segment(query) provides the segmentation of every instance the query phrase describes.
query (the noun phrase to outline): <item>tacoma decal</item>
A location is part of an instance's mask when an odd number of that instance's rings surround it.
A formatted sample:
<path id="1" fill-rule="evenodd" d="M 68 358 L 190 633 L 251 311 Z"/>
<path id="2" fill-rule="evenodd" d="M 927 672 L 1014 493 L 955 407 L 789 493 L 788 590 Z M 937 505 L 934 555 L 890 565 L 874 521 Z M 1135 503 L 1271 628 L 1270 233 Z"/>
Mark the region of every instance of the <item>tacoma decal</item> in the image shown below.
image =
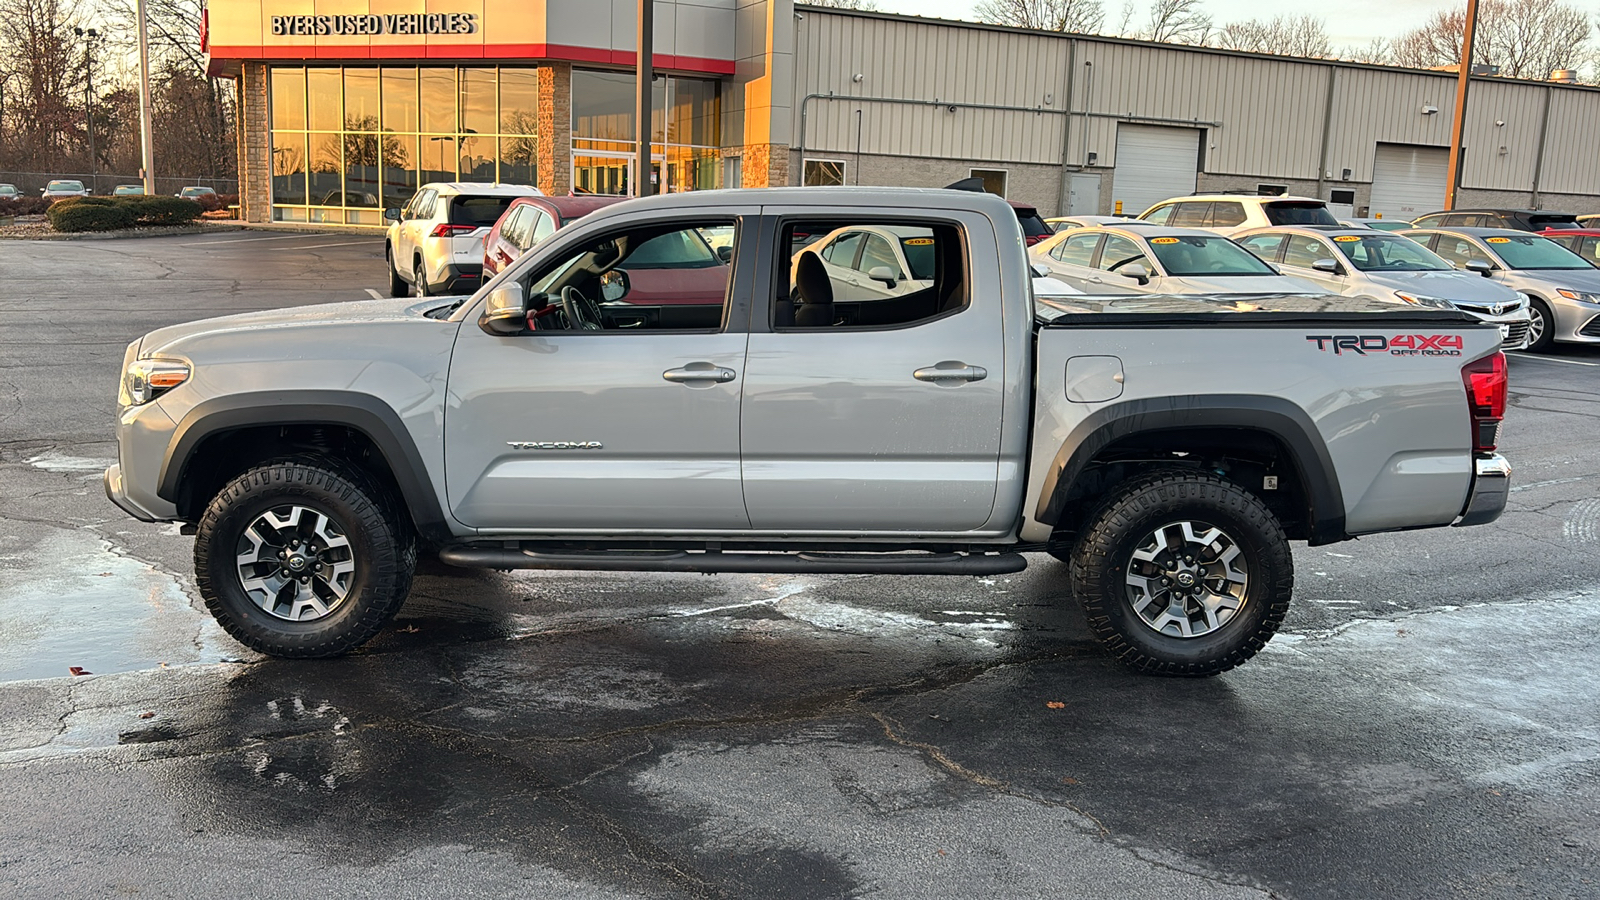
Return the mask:
<path id="1" fill-rule="evenodd" d="M 602 443 L 597 441 L 511 441 L 507 444 L 514 449 L 523 450 L 597 450 L 603 448 Z"/>
<path id="2" fill-rule="evenodd" d="M 1435 356 L 1458 357 L 1462 355 L 1463 340 L 1460 335 L 1437 334 L 1433 335 L 1415 334 L 1403 334 L 1392 336 L 1370 335 L 1306 335 L 1306 341 L 1316 343 L 1318 349 L 1325 352 L 1331 349 L 1335 355 L 1343 355 L 1347 352 L 1362 356 L 1372 353 L 1386 353 L 1396 356 Z"/>

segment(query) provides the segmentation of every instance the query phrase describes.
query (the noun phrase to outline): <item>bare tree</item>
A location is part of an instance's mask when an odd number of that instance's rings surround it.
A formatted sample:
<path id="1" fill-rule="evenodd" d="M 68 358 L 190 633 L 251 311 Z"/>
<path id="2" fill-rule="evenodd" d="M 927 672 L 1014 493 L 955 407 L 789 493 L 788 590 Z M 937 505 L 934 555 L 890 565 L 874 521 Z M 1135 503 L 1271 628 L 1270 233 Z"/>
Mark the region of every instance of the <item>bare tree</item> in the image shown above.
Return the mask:
<path id="1" fill-rule="evenodd" d="M 61 0 L 0 0 L 0 44 L 6 55 L 0 58 L 0 84 L 6 87 L 4 116 L 7 156 L 14 166 L 47 171 L 88 163 L 87 144 L 81 105 L 85 72 L 83 51 L 72 41 L 73 27 L 79 23 L 75 5 Z"/>
<path id="2" fill-rule="evenodd" d="M 1104 21 L 1104 12 L 1101 0 L 983 0 L 977 4 L 975 11 L 980 20 L 996 24 L 1060 32 L 1083 33 L 1097 33 Z"/>
<path id="3" fill-rule="evenodd" d="M 1586 15 L 1576 8 L 1547 0 L 1480 0 L 1473 64 L 1496 66 L 1503 77 L 1546 79 L 1554 69 L 1576 68 L 1583 63 L 1593 29 Z M 1424 25 L 1401 36 L 1394 44 L 1393 63 L 1425 68 L 1452 65 L 1460 62 L 1464 11 L 1440 11 Z"/>
<path id="4" fill-rule="evenodd" d="M 1393 45 L 1387 38 L 1378 37 L 1370 40 L 1368 44 L 1358 47 L 1347 46 L 1338 52 L 1338 58 L 1357 62 L 1380 65 L 1392 64 L 1393 58 Z"/>
<path id="5" fill-rule="evenodd" d="M 1303 57 L 1323 58 L 1332 55 L 1332 44 L 1322 20 L 1310 15 L 1279 16 L 1269 20 L 1259 19 L 1230 23 L 1215 32 L 1211 40 L 1215 46 L 1225 49 Z"/>
<path id="6" fill-rule="evenodd" d="M 1204 11 L 1202 0 L 1154 0 L 1150 9 L 1147 28 L 1138 36 L 1149 41 L 1199 45 L 1204 43 L 1211 30 L 1213 21 L 1210 15 Z"/>

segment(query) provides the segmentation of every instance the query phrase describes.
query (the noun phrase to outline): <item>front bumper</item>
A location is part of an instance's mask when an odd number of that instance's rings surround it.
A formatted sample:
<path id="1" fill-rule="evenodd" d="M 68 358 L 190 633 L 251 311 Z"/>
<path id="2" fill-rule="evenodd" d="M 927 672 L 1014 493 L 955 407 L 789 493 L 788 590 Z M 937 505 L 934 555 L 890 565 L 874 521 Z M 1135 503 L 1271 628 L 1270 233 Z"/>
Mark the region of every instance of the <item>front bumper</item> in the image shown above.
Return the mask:
<path id="1" fill-rule="evenodd" d="M 107 497 L 122 510 L 138 520 L 149 522 L 160 521 L 159 517 L 136 504 L 127 496 L 120 464 L 114 464 L 105 470 L 103 478 L 104 486 Z"/>
<path id="2" fill-rule="evenodd" d="M 1502 513 L 1507 503 L 1510 487 L 1511 468 L 1508 461 L 1497 452 L 1476 458 L 1473 482 L 1460 518 L 1453 524 L 1458 527 L 1479 525 L 1495 521 Z"/>

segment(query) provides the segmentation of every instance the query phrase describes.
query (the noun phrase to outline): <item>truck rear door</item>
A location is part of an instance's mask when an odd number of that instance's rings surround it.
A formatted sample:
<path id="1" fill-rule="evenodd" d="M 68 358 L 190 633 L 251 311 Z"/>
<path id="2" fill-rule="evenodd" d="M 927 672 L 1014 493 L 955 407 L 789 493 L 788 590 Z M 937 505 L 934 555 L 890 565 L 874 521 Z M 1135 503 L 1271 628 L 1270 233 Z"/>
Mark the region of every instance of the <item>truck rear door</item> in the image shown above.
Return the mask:
<path id="1" fill-rule="evenodd" d="M 997 276 L 999 265 L 991 229 L 980 230 L 988 245 L 971 240 L 980 217 L 964 222 L 962 213 L 885 215 L 869 210 L 767 209 L 770 262 L 758 278 L 744 384 L 741 432 L 744 497 L 752 528 L 778 531 L 939 533 L 970 532 L 988 523 L 995 508 L 1006 389 L 1005 338 Z M 927 261 L 927 288 L 906 295 L 858 300 L 813 253 L 788 254 L 795 232 L 822 233 L 852 226 L 890 226 L 916 244 Z"/>

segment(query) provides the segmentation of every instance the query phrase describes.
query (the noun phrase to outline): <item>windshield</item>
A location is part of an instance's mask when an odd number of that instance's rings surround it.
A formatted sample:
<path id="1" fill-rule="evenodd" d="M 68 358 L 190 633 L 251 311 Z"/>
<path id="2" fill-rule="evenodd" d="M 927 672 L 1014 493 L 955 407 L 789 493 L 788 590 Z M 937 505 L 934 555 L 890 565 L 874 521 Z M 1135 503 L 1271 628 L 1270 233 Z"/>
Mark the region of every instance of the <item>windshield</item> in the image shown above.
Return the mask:
<path id="1" fill-rule="evenodd" d="M 1503 262 L 1508 268 L 1520 270 L 1591 269 L 1589 264 L 1566 248 L 1550 240 L 1538 236 L 1529 235 L 1525 236 L 1493 236 L 1485 239 L 1488 246 Z"/>
<path id="2" fill-rule="evenodd" d="M 910 278 L 914 280 L 929 280 L 934 278 L 935 262 L 935 242 L 930 231 L 924 236 L 901 237 L 900 242 L 904 256 L 910 271 Z"/>
<path id="3" fill-rule="evenodd" d="M 1150 248 L 1166 272 L 1174 276 L 1242 276 L 1273 275 L 1278 274 L 1256 257 L 1227 238 L 1219 237 L 1184 236 L 1180 237 L 1156 237 L 1149 240 Z"/>
<path id="4" fill-rule="evenodd" d="M 82 191 L 84 188 L 82 181 L 64 180 L 55 180 L 48 183 L 47 190 L 54 191 Z"/>
<path id="5" fill-rule="evenodd" d="M 1384 235 L 1364 236 L 1343 235 L 1332 238 L 1336 249 L 1345 256 L 1354 267 L 1361 271 L 1428 271 L 1451 270 L 1449 264 L 1419 244 L 1407 238 Z"/>
<path id="6" fill-rule="evenodd" d="M 1339 223 L 1320 201 L 1277 201 L 1263 204 L 1263 210 L 1269 222 L 1274 225 L 1320 225 L 1335 226 Z"/>

